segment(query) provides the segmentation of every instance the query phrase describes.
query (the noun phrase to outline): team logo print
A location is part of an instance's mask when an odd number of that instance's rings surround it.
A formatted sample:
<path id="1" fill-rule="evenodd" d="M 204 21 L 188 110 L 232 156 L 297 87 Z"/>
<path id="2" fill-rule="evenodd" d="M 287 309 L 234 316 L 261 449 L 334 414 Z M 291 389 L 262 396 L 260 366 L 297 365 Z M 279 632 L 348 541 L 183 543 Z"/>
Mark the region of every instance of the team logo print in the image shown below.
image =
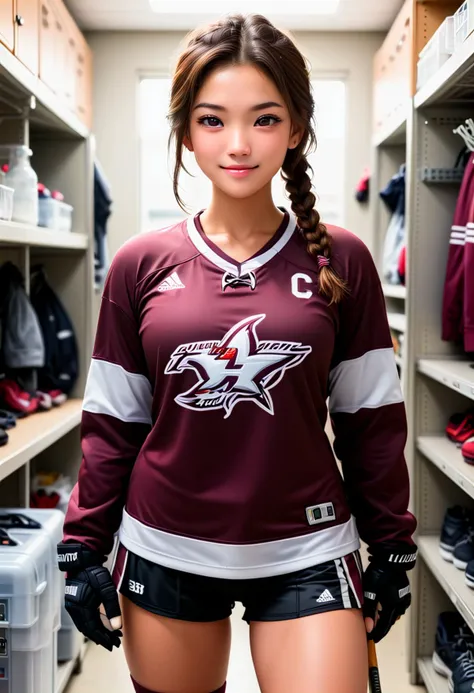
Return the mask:
<path id="1" fill-rule="evenodd" d="M 165 370 L 166 374 L 182 373 L 185 369 L 193 369 L 197 376 L 197 382 L 192 388 L 176 397 L 175 401 L 183 407 L 194 410 L 211 410 L 222 409 L 226 412 L 224 418 L 228 418 L 237 403 L 243 401 L 252 401 L 271 415 L 275 412 L 270 392 L 281 380 L 287 370 L 300 364 L 312 350 L 310 346 L 304 346 L 300 343 L 283 341 L 259 341 L 257 334 L 257 327 L 267 315 L 261 314 L 246 318 L 231 328 L 221 341 L 197 342 L 181 345 L 174 351 Z"/>

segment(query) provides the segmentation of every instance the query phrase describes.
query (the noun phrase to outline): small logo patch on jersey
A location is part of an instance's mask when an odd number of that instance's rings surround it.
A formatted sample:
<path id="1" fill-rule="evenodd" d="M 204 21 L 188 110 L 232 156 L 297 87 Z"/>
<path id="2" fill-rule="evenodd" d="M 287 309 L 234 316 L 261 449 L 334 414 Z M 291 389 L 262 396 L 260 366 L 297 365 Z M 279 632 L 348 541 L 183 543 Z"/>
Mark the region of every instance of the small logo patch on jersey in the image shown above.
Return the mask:
<path id="1" fill-rule="evenodd" d="M 270 392 L 282 379 L 287 370 L 300 364 L 312 350 L 311 346 L 304 346 L 300 343 L 294 342 L 269 340 L 259 341 L 257 334 L 257 326 L 266 318 L 265 314 L 250 316 L 234 325 L 220 341 L 216 340 L 197 342 L 181 345 L 174 351 L 165 369 L 165 374 L 181 373 L 186 369 L 194 370 L 197 377 L 197 383 L 187 391 L 177 396 L 174 401 L 186 408 L 199 411 L 223 409 L 227 419 L 237 403 L 243 401 L 251 401 L 273 416 L 274 406 Z"/>
<path id="2" fill-rule="evenodd" d="M 325 603 L 333 601 L 336 601 L 329 590 L 325 589 L 324 591 L 316 601 L 319 603 Z"/>
<path id="3" fill-rule="evenodd" d="M 179 277 L 177 272 L 175 271 L 161 283 L 158 287 L 158 291 L 162 292 L 172 290 L 180 289 L 184 289 L 185 285 L 181 281 Z"/>

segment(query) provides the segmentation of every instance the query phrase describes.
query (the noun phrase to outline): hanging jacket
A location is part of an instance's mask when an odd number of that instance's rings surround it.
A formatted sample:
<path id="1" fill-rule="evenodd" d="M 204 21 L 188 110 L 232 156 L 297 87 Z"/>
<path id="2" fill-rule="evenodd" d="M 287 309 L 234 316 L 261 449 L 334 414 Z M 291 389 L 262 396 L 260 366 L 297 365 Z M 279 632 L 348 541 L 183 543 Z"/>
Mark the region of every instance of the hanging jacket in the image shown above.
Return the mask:
<path id="1" fill-rule="evenodd" d="M 19 269 L 10 262 L 6 262 L 0 269 L 0 295 L 3 299 L 2 304 L 2 370 L 11 369 L 39 368 L 44 365 L 45 351 L 42 333 L 38 319 L 24 288 L 24 279 Z"/>
<path id="2" fill-rule="evenodd" d="M 45 346 L 45 360 L 44 367 L 39 371 L 38 378 L 39 389 L 46 391 L 58 389 L 69 395 L 72 390 L 78 377 L 78 356 L 76 339 L 72 323 L 63 305 L 47 281 L 42 267 L 38 266 L 33 269 L 31 277 L 31 300 L 40 322 Z"/>

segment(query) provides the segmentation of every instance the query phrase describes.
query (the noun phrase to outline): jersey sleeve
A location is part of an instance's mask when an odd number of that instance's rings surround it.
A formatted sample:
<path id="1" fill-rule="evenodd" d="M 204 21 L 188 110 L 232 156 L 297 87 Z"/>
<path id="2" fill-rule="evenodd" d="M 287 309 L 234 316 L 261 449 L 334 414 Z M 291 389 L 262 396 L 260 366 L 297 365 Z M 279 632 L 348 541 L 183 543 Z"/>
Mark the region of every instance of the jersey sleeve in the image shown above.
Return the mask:
<path id="1" fill-rule="evenodd" d="M 64 523 L 64 541 L 80 541 L 105 557 L 112 550 L 114 535 L 120 524 L 129 480 L 135 460 L 151 428 L 152 387 L 149 380 L 135 312 L 136 268 L 124 247 L 115 257 L 108 274 L 101 303 L 94 347 L 85 390 L 81 426 L 82 459 L 77 482 L 72 493 Z"/>
<path id="2" fill-rule="evenodd" d="M 335 437 L 334 446 L 336 455 L 341 462 L 348 501 L 362 540 L 370 546 L 383 542 L 391 544 L 401 542 L 411 543 L 416 521 L 408 510 L 409 498 L 409 477 L 404 455 L 407 432 L 406 414 L 397 370 L 381 284 L 370 253 L 362 242 L 351 234 L 347 241 L 347 257 L 343 269 L 351 292 L 339 305 L 339 326 L 329 380 L 329 410 Z"/>

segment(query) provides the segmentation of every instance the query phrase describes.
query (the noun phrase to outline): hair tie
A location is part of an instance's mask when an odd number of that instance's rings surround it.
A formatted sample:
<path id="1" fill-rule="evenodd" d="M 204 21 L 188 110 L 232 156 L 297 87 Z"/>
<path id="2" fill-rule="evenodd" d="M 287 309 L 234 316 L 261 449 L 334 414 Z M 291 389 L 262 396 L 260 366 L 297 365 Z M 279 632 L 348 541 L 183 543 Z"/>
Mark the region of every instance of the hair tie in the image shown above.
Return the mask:
<path id="1" fill-rule="evenodd" d="M 323 255 L 318 255 L 317 257 L 318 265 L 319 269 L 330 265 L 330 259 Z"/>

